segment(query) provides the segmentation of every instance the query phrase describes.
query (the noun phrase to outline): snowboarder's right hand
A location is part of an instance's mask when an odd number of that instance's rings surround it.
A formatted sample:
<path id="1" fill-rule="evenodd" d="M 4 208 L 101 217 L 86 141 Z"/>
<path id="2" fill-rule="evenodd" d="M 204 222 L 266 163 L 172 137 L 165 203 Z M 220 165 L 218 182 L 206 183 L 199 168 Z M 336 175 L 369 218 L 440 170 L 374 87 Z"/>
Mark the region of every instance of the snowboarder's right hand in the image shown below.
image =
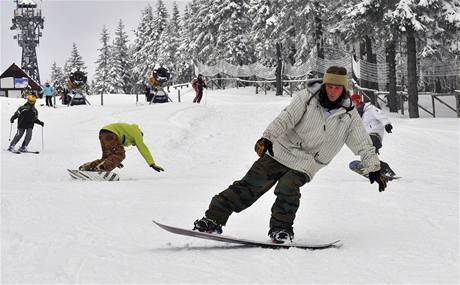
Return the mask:
<path id="1" fill-rule="evenodd" d="M 165 170 L 160 166 L 153 164 L 149 166 L 152 167 L 155 171 L 160 172 Z"/>
<path id="2" fill-rule="evenodd" d="M 43 121 L 39 121 L 38 124 L 42 126 L 43 128 L 44 126 L 44 122 Z"/>
<path id="3" fill-rule="evenodd" d="M 271 141 L 267 139 L 262 137 L 256 142 L 255 147 L 255 152 L 259 155 L 257 156 L 262 157 L 265 153 L 267 150 L 271 156 L 274 156 L 273 147 L 273 145 Z"/>
<path id="4" fill-rule="evenodd" d="M 14 123 L 14 118 L 11 118 L 10 121 L 10 123 Z"/>
<path id="5" fill-rule="evenodd" d="M 369 173 L 369 179 L 371 184 L 375 183 L 376 181 L 379 185 L 379 192 L 383 192 L 385 189 L 387 185 L 387 179 L 386 177 L 382 175 L 380 170 L 377 171 Z"/>

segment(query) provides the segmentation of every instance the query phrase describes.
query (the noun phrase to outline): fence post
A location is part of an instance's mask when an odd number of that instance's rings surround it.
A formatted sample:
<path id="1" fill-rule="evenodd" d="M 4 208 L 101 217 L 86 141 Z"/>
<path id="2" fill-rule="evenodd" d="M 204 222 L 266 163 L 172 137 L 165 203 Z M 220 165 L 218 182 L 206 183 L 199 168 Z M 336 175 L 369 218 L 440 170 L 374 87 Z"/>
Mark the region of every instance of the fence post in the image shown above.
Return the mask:
<path id="1" fill-rule="evenodd" d="M 456 99 L 456 103 L 457 117 L 460 118 L 460 93 L 459 91 L 455 91 L 456 97 L 455 95 Z"/>
<path id="2" fill-rule="evenodd" d="M 437 117 L 435 115 L 435 95 L 433 94 L 431 94 L 432 106 L 433 113 L 433 117 Z"/>
<path id="3" fill-rule="evenodd" d="M 180 91 L 180 89 L 176 90 L 178 91 L 178 102 L 181 102 Z"/>
<path id="4" fill-rule="evenodd" d="M 400 99 L 400 102 L 401 114 L 404 115 L 404 96 L 403 92 L 401 92 L 399 93 L 400 97 L 399 95 Z"/>

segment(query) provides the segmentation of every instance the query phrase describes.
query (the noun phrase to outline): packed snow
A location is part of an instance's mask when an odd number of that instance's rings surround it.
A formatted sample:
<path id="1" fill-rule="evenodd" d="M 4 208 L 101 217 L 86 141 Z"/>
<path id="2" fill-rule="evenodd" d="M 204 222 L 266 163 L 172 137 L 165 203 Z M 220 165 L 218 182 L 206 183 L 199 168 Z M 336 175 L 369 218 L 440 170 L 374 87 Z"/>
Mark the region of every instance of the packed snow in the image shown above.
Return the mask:
<path id="1" fill-rule="evenodd" d="M 29 149 L 40 150 L 40 154 L 14 154 L 6 151 L 10 134 L 9 118 L 25 100 L 1 97 L 2 138 L 1 169 L 1 283 L 304 283 L 459 283 L 459 120 L 451 110 L 437 109 L 437 114 L 446 114 L 443 118 L 424 117 L 412 120 L 398 114 L 389 114 L 394 132 L 385 136 L 380 156 L 403 178 L 389 183 L 387 190 L 379 194 L 377 184 L 370 185 L 367 180 L 348 169 L 348 163 L 357 158 L 345 147 L 329 166 L 320 171 L 313 181 L 302 187 L 301 205 L 294 225 L 296 241 L 323 242 L 341 239 L 342 248 L 313 251 L 297 249 L 279 250 L 240 247 L 235 245 L 170 234 L 153 224 L 152 219 L 175 226 L 191 228 L 195 219 L 202 217 L 212 197 L 243 176 L 257 157 L 252 147 L 267 126 L 291 100 L 290 96 L 258 95 L 253 88 L 206 90 L 201 104 L 192 104 L 193 90 L 182 90 L 181 103 L 177 102 L 176 91 L 171 93 L 174 103 L 149 105 L 141 95 L 137 104 L 135 95 L 105 95 L 103 107 L 99 96 L 89 96 L 92 105 L 50 108 L 43 106 L 44 100 L 37 100 L 39 118 L 45 122 L 45 127 L 36 126 Z M 66 170 L 101 156 L 98 138 L 99 128 L 114 122 L 138 123 L 144 133 L 144 139 L 158 164 L 165 168 L 165 172 L 158 173 L 150 169 L 135 147 L 128 149 L 124 168 L 115 170 L 122 177 L 120 182 L 84 182 L 71 180 Z M 232 215 L 223 232 L 228 235 L 266 241 L 271 206 L 275 198 L 272 190 L 246 210 Z M 14 123 L 11 136 L 16 132 Z"/>

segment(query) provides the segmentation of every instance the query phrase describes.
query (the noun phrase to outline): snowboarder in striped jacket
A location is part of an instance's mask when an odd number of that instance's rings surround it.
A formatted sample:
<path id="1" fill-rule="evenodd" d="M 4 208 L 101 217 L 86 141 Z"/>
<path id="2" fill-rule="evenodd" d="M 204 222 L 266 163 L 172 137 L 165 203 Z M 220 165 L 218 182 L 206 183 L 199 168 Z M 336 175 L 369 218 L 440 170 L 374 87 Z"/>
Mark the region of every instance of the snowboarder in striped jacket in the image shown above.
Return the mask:
<path id="1" fill-rule="evenodd" d="M 293 223 L 301 198 L 300 187 L 312 180 L 317 171 L 329 164 L 345 144 L 357 155 L 360 155 L 363 166 L 369 175 L 370 183 L 378 182 L 380 192 L 385 190 L 387 181 L 380 171 L 380 165 L 378 157 L 370 139 L 365 130 L 360 117 L 349 97 L 347 72 L 345 68 L 337 66 L 331 66 L 327 70 L 323 78 L 309 83 L 307 92 L 295 96 L 290 103 L 269 125 L 255 145 L 255 150 L 260 158 L 255 162 L 244 177 L 240 180 L 236 181 L 221 193 L 213 197 L 204 217 L 195 221 L 193 229 L 204 232 L 222 233 L 222 226 L 226 224 L 229 217 L 233 212 L 239 212 L 249 207 L 260 197 L 276 184 L 274 192 L 277 197 L 272 207 L 271 213 L 269 236 L 273 242 L 282 243 L 294 239 Z"/>

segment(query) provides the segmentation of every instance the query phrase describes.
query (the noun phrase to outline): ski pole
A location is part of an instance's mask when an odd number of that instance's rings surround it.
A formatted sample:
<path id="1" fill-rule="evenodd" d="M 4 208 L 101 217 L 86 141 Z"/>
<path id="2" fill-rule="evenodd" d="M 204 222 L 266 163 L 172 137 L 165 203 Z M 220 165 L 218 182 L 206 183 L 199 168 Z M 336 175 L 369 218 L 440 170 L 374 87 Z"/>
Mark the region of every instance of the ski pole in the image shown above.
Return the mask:
<path id="1" fill-rule="evenodd" d="M 206 87 L 205 100 L 205 106 L 207 102 L 207 96 L 208 92 Z"/>
<path id="2" fill-rule="evenodd" d="M 44 130 L 43 132 L 44 127 L 42 125 L 42 152 L 44 149 Z"/>
<path id="3" fill-rule="evenodd" d="M 13 124 L 12 122 L 10 125 L 9 139 L 10 142 L 11 140 L 11 136 Z"/>

